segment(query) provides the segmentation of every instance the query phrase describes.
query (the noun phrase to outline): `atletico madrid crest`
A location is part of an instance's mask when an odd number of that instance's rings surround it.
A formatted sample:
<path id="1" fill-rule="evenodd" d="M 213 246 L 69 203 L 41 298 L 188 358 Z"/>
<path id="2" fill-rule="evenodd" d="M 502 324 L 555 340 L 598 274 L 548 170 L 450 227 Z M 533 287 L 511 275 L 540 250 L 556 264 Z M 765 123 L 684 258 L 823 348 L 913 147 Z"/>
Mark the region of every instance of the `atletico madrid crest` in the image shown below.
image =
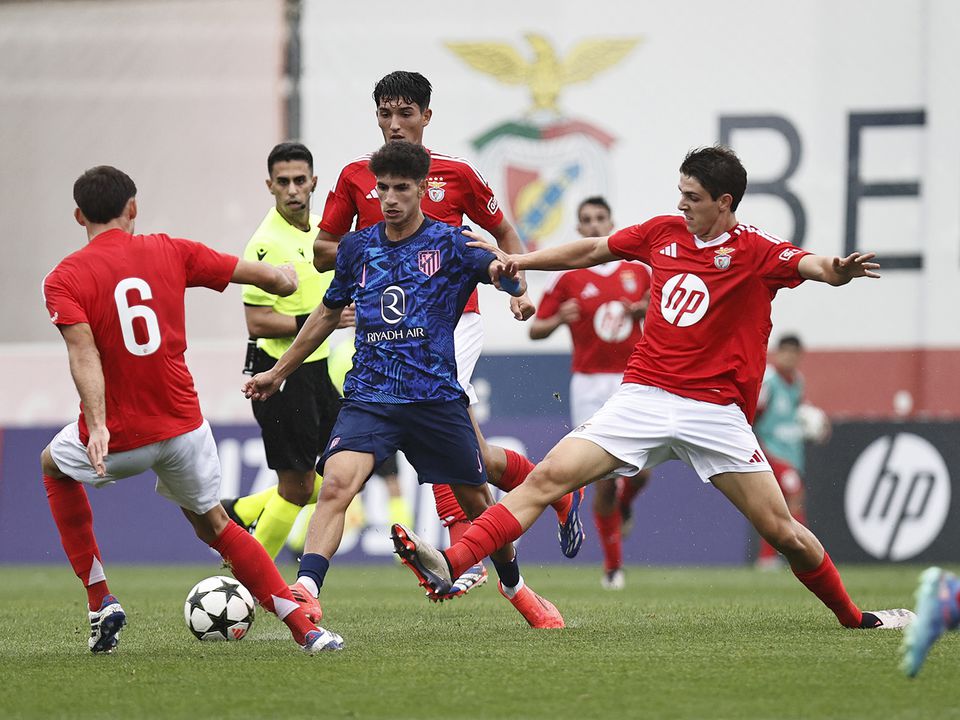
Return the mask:
<path id="1" fill-rule="evenodd" d="M 419 270 L 429 277 L 436 273 L 440 268 L 441 264 L 440 259 L 440 250 L 424 250 L 419 252 L 418 259 Z"/>
<path id="2" fill-rule="evenodd" d="M 729 268 L 732 260 L 731 256 L 734 251 L 734 248 L 721 247 L 715 251 L 714 264 L 717 269 L 721 270 L 725 270 Z"/>

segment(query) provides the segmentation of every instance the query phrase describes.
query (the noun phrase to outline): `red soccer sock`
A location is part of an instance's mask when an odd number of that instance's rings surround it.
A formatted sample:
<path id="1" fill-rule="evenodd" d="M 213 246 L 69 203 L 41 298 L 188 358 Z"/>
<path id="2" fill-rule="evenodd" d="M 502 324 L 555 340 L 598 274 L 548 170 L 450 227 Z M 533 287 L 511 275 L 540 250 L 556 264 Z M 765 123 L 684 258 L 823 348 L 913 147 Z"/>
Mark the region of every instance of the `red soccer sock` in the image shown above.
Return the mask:
<path id="1" fill-rule="evenodd" d="M 307 632 L 317 628 L 308 619 L 293 596 L 269 555 L 256 539 L 231 520 L 224 530 L 211 545 L 230 565 L 235 576 L 254 596 L 265 609 L 276 614 L 289 628 L 295 641 L 302 646 Z"/>
<path id="2" fill-rule="evenodd" d="M 450 564 L 453 578 L 459 577 L 465 570 L 507 543 L 517 539 L 523 532 L 522 526 L 509 510 L 498 503 L 484 511 L 467 529 L 460 541 L 444 552 Z"/>
<path id="3" fill-rule="evenodd" d="M 862 613 L 849 596 L 843 584 L 839 574 L 830 557 L 825 551 L 823 560 L 819 567 L 810 571 L 800 572 L 794 571 L 795 576 L 829 608 L 836 616 L 842 625 L 849 628 L 859 627 L 862 619 Z"/>
<path id="4" fill-rule="evenodd" d="M 60 535 L 61 542 L 74 572 L 83 583 L 87 592 L 89 609 L 93 611 L 99 610 L 103 600 L 109 593 L 98 547 L 93 529 L 93 515 L 83 484 L 68 478 L 57 479 L 44 475 L 43 480 L 52 515 Z"/>
<path id="5" fill-rule="evenodd" d="M 594 520 L 598 533 L 604 557 L 604 568 L 607 573 L 622 567 L 622 538 L 621 531 L 622 519 L 619 511 L 615 511 L 609 515 L 603 516 L 594 511 Z"/>
<path id="6" fill-rule="evenodd" d="M 438 516 L 443 524 L 448 527 L 457 522 L 469 522 L 469 520 L 460 506 L 451 488 L 447 485 L 434 484 L 433 487 L 434 496 Z"/>
<path id="7" fill-rule="evenodd" d="M 619 477 L 617 484 L 617 495 L 618 501 L 621 506 L 626 505 L 630 505 L 635 497 L 644 489 L 646 484 L 636 487 L 630 482 L 630 478 L 623 477 Z"/>
<path id="8" fill-rule="evenodd" d="M 452 545 L 460 541 L 471 525 L 470 521 L 466 520 L 461 521 L 452 521 L 447 527 L 450 539 L 450 544 Z"/>

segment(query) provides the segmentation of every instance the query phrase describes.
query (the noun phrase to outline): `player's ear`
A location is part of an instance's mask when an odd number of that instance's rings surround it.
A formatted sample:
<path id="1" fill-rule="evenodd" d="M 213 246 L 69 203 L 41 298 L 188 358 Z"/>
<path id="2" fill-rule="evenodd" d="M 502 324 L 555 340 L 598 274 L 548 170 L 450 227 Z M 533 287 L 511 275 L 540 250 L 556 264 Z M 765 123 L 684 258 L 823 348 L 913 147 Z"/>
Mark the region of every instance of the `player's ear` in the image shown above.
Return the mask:
<path id="1" fill-rule="evenodd" d="M 721 211 L 729 211 L 732 205 L 733 199 L 732 195 L 728 193 L 723 193 L 718 200 Z"/>
<path id="2" fill-rule="evenodd" d="M 318 180 L 317 176 L 313 176 L 310 191 L 312 193 L 315 191 Z"/>
<path id="3" fill-rule="evenodd" d="M 425 177 L 418 184 L 418 195 L 421 199 L 426 193 L 427 181 Z"/>
<path id="4" fill-rule="evenodd" d="M 137 203 L 135 197 L 129 199 L 125 208 L 125 212 L 127 216 L 130 220 L 134 220 L 137 216 L 138 212 L 138 208 Z"/>
<path id="5" fill-rule="evenodd" d="M 74 209 L 74 217 L 77 223 L 82 226 L 86 227 L 87 223 L 86 219 L 79 207 Z"/>
<path id="6" fill-rule="evenodd" d="M 432 108 L 427 108 L 422 114 L 423 119 L 422 126 L 425 127 L 428 125 L 432 117 Z"/>

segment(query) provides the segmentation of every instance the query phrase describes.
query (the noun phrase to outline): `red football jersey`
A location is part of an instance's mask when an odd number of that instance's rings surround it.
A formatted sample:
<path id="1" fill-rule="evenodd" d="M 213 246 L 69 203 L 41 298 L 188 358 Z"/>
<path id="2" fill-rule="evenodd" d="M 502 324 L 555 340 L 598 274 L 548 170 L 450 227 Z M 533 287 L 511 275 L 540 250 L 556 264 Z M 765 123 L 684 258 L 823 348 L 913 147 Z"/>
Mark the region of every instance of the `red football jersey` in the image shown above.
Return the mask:
<path id="1" fill-rule="evenodd" d="M 656 386 L 681 396 L 719 404 L 737 403 L 752 423 L 766 360 L 766 348 L 771 328 L 771 301 L 780 288 L 798 286 L 803 280 L 798 271 L 799 260 L 809 252 L 742 223 L 712 241 L 703 242 L 688 232 L 682 216 L 661 216 L 614 233 L 609 239 L 610 250 L 621 258 L 642 260 L 652 266 L 653 284 L 643 337 L 630 358 L 623 381 Z"/>
<path id="2" fill-rule="evenodd" d="M 651 286 L 649 268 L 642 264 L 617 261 L 596 267 L 566 271 L 556 277 L 546 291 L 537 310 L 537 318 L 549 318 L 557 313 L 561 304 L 570 299 L 577 300 L 580 310 L 580 320 L 568 325 L 573 342 L 572 371 L 582 373 L 622 373 L 635 346 L 642 336 L 642 325 L 627 313 L 624 302 L 631 303 L 642 300 Z"/>
<path id="3" fill-rule="evenodd" d="M 489 231 L 498 226 L 504 217 L 494 194 L 478 170 L 464 159 L 430 151 L 431 163 L 427 180 L 427 193 L 420 206 L 426 216 L 454 226 L 461 226 L 465 214 L 473 224 Z M 353 161 L 343 168 L 335 186 L 328 194 L 319 228 L 334 235 L 341 236 L 352 230 L 360 230 L 382 221 L 383 217 L 376 189 L 376 179 L 367 167 L 371 155 L 367 154 Z M 478 312 L 476 290 L 467 302 L 463 312 Z"/>
<path id="4" fill-rule="evenodd" d="M 43 281 L 44 298 L 52 322 L 57 325 L 89 324 L 101 357 L 105 386 L 106 416 L 110 439 L 110 452 L 129 450 L 183 434 L 199 427 L 202 419 L 194 384 L 183 357 L 186 346 L 184 308 L 185 287 L 202 286 L 221 291 L 227 286 L 239 260 L 236 256 L 219 253 L 197 242 L 161 235 L 130 235 L 116 228 L 97 235 L 87 246 L 65 258 Z M 79 424 L 81 441 L 87 443 L 88 431 L 81 409 Z"/>

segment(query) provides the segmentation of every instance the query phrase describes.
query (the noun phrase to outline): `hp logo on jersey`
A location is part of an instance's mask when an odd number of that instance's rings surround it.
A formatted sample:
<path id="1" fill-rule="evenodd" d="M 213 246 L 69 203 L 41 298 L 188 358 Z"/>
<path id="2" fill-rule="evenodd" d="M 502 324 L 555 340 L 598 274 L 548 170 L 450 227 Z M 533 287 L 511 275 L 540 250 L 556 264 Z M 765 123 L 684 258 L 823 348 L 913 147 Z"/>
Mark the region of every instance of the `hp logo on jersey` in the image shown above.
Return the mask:
<path id="1" fill-rule="evenodd" d="M 681 327 L 688 327 L 700 321 L 707 312 L 709 305 L 709 292 L 704 282 L 696 275 L 686 273 L 672 276 L 663 286 L 661 298 L 661 311 L 664 318 L 671 324 Z"/>
<path id="2" fill-rule="evenodd" d="M 381 296 L 381 318 L 388 324 L 393 325 L 402 321 L 406 315 L 406 301 L 405 294 L 402 288 L 398 286 L 389 286 L 383 292 Z"/>
<path id="3" fill-rule="evenodd" d="M 948 515 L 951 497 L 951 482 L 946 463 L 937 448 L 925 438 L 911 433 L 903 432 L 877 438 L 863 451 L 852 466 L 846 487 L 844 504 L 847 523 L 855 540 L 867 553 L 879 559 L 896 561 L 909 559 L 923 552 L 939 535 Z"/>

